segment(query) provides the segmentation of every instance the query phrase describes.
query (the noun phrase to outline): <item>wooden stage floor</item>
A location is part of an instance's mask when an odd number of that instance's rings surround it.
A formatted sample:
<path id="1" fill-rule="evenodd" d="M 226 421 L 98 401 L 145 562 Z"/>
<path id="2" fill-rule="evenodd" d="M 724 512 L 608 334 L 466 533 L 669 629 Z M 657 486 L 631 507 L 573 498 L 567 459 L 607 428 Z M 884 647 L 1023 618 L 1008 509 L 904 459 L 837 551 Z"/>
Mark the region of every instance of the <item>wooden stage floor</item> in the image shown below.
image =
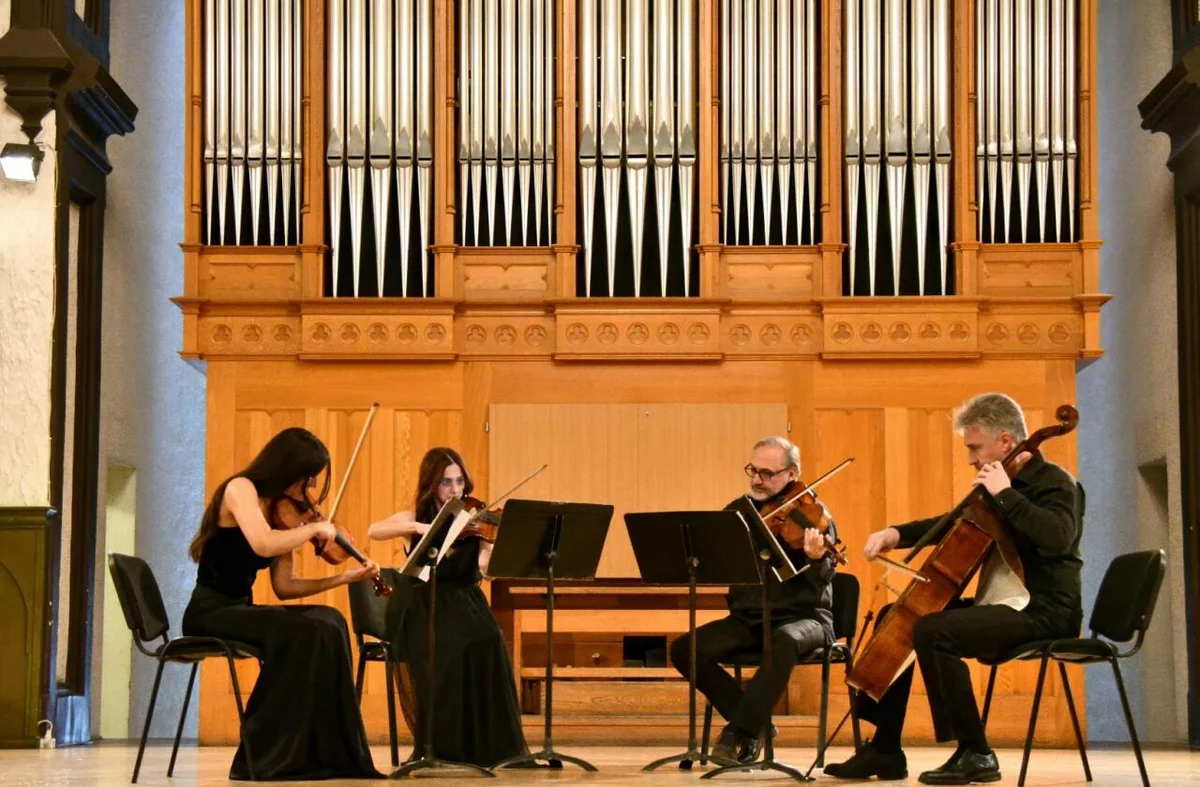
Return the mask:
<path id="1" fill-rule="evenodd" d="M 27 787 L 128 784 L 136 754 L 136 744 L 104 743 L 97 745 L 46 750 L 0 750 L 0 785 Z M 677 752 L 669 747 L 563 746 L 561 751 L 590 760 L 600 771 L 588 775 L 571 766 L 561 771 L 508 771 L 487 782 L 502 785 L 570 782 L 607 787 L 611 785 L 688 785 L 696 783 L 699 772 L 682 772 L 671 766 L 652 774 L 643 774 L 640 767 L 656 758 Z M 152 745 L 147 751 L 138 784 L 150 787 L 204 787 L 228 784 L 227 774 L 233 748 L 182 746 L 173 779 L 165 776 L 170 746 Z M 1147 752 L 1147 769 L 1155 787 L 1200 786 L 1200 751 L 1157 748 Z M 1026 787 L 1058 787 L 1068 785 L 1086 785 L 1077 753 L 1073 750 L 1034 750 Z M 1127 747 L 1093 749 L 1089 755 L 1096 787 L 1134 787 L 1140 783 L 1132 751 Z M 931 748 L 908 749 L 910 775 L 908 780 L 890 784 L 916 784 L 919 771 L 938 766 L 949 754 L 949 749 Z M 730 774 L 709 782 L 714 784 L 789 783 L 783 775 L 758 772 L 750 775 Z M 999 751 L 1004 785 L 1016 785 L 1021 754 L 1019 750 Z M 788 748 L 779 751 L 777 759 L 806 769 L 813 758 L 813 750 Z M 450 785 L 481 783 L 479 777 L 448 775 L 422 776 L 421 781 Z M 358 781 L 303 782 L 318 785 L 379 785 L 396 783 L 382 780 L 376 782 Z M 389 759 L 386 747 L 373 747 L 374 762 L 386 772 Z M 849 755 L 849 748 L 831 748 L 829 762 L 840 761 Z M 843 783 L 814 771 L 818 783 L 831 785 Z"/>

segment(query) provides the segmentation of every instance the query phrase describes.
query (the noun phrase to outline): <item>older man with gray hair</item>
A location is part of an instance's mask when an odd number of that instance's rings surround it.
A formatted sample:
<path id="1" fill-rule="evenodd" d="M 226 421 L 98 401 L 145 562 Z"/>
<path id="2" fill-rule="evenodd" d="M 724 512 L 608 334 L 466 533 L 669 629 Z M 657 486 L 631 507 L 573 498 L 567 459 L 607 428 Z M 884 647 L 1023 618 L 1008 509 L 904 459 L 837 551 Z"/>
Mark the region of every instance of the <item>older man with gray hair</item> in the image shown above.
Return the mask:
<path id="1" fill-rule="evenodd" d="M 728 722 L 711 754 L 715 761 L 751 763 L 757 758 L 766 734 L 775 734 L 765 729 L 772 708 L 787 687 L 790 674 L 800 656 L 833 641 L 831 584 L 835 571 L 834 559 L 827 554 L 826 537 L 796 508 L 790 518 L 803 528 L 804 542 L 795 548 L 778 535 L 776 539 L 794 565 L 809 569 L 782 584 L 768 571 L 767 590 L 771 600 L 772 663 L 757 671 L 744 690 L 720 664 L 734 654 L 761 652 L 763 637 L 759 586 L 732 587 L 726 599 L 731 615 L 696 628 L 696 686 Z M 784 437 L 772 436 L 756 442 L 744 471 L 751 481 L 748 495 L 758 506 L 773 509 L 799 490 L 800 456 L 798 448 Z M 671 643 L 672 664 L 686 677 L 690 668 L 688 635 Z M 830 518 L 828 538 L 836 543 L 836 527 Z"/>
<path id="2" fill-rule="evenodd" d="M 1011 479 L 1001 463 L 1028 435 L 1021 407 L 1006 394 L 987 393 L 969 400 L 955 413 L 954 428 L 962 436 L 970 464 L 978 471 L 974 483 L 986 489 L 1011 538 L 1025 570 L 1024 586 L 994 556 L 983 566 L 975 601 L 958 601 L 946 610 L 926 615 L 916 623 L 913 633 L 914 647 L 926 686 L 937 741 L 957 740 L 957 750 L 942 767 L 920 774 L 922 784 L 968 784 L 1000 781 L 998 760 L 988 745 L 965 658 L 996 658 L 1029 641 L 1077 636 L 1082 620 L 1079 548 L 1085 499 L 1083 489 L 1068 472 L 1036 452 L 1023 452 L 1012 463 L 1019 469 Z M 827 766 L 825 774 L 847 779 L 901 779 L 907 776 L 907 761 L 900 745 L 914 669 L 909 665 L 878 702 L 860 693 L 856 704 L 858 716 L 876 725 L 875 737 L 846 762 Z M 914 546 L 942 517 L 938 516 L 880 530 L 867 539 L 863 553 L 869 559 L 894 548 Z M 890 607 L 883 608 L 876 623 L 887 615 Z"/>

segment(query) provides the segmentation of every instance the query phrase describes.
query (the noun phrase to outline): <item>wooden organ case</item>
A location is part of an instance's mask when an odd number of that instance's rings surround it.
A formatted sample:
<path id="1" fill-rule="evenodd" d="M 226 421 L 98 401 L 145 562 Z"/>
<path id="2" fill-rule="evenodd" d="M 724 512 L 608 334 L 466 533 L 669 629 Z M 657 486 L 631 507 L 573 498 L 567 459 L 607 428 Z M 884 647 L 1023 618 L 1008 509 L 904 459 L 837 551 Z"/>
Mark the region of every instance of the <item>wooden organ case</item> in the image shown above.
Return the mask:
<path id="1" fill-rule="evenodd" d="M 663 661 L 669 640 L 687 628 L 679 593 L 640 586 L 620 515 L 627 511 L 720 506 L 745 489 L 742 468 L 754 439 L 779 432 L 800 445 L 806 478 L 853 454 L 858 462 L 823 489 L 864 589 L 860 612 L 885 600 L 877 568 L 854 556 L 871 530 L 949 508 L 973 477 L 950 426 L 950 410 L 971 394 L 1000 389 L 1019 399 L 1034 429 L 1075 398 L 1076 365 L 1100 356 L 1096 106 L 1096 0 L 188 0 L 184 271 L 182 355 L 207 369 L 207 489 L 240 468 L 278 428 L 303 424 L 328 442 L 337 483 L 371 402 L 382 404 L 338 517 L 377 562 L 397 563 L 402 545 L 366 541 L 368 523 L 411 504 L 418 462 L 430 445 L 459 446 L 485 498 L 549 461 L 523 496 L 613 503 L 617 511 L 594 589 L 572 588 L 555 625 L 561 634 L 557 728 L 561 740 L 682 739 L 687 687 Z M 531 729 L 536 723 L 544 621 L 516 585 L 490 589 L 513 652 Z M 1003 746 L 1023 737 L 1037 665 L 1002 669 L 988 732 Z M 800 667 L 779 707 L 782 743 L 813 743 L 819 674 Z M 201 688 L 200 741 L 232 743 L 238 736 L 227 676 L 205 668 Z M 373 740 L 387 738 L 383 671 L 369 670 L 363 712 Z M 1068 745 L 1073 737 L 1060 691 L 1043 707 L 1038 743 Z M 933 739 L 926 705 L 918 698 L 910 710 L 909 739 Z M 1051 459 L 1075 468 L 1075 435 L 1047 446 Z M 298 570 L 311 577 L 334 569 L 305 553 Z M 314 600 L 349 611 L 341 588 Z M 831 715 L 846 707 L 835 673 Z M 255 597 L 275 601 L 264 573 Z M 700 621 L 722 614 L 715 596 Z M 981 695 L 987 672 L 972 664 Z"/>

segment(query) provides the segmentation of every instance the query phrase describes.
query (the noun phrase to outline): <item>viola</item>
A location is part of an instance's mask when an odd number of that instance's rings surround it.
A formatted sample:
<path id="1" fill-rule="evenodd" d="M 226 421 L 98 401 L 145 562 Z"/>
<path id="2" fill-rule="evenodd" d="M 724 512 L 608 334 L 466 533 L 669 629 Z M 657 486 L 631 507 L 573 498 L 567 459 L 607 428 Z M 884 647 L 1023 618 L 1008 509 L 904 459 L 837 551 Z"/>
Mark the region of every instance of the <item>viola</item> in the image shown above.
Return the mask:
<path id="1" fill-rule="evenodd" d="M 785 487 L 784 494 L 790 496 L 788 501 L 776 507 L 769 503 L 760 506 L 760 514 L 772 533 L 794 549 L 803 549 L 806 527 L 792 517 L 792 513 L 797 510 L 804 519 L 824 536 L 825 556 L 830 557 L 839 565 L 846 565 L 848 561 L 845 555 L 846 545 L 839 540 L 835 542 L 828 533 L 833 520 L 827 507 L 819 500 L 815 491 L 798 479 Z"/>
<path id="2" fill-rule="evenodd" d="M 315 505 L 306 500 L 300 500 L 286 495 L 273 505 L 271 523 L 278 528 L 289 529 L 324 520 L 325 516 Z M 331 565 L 339 565 L 352 558 L 365 566 L 368 561 L 354 545 L 352 537 L 348 530 L 336 522 L 332 522 L 337 532 L 335 539 L 323 548 L 320 539 L 314 537 L 309 541 L 314 547 L 316 555 Z M 390 596 L 394 590 L 376 575 L 372 580 L 377 596 Z"/>
<path id="3" fill-rule="evenodd" d="M 759 512 L 767 526 L 776 537 L 781 538 L 793 549 L 801 549 L 804 544 L 805 527 L 790 515 L 797 510 L 807 522 L 824 536 L 825 556 L 833 559 L 837 565 L 846 565 L 848 561 L 845 555 L 846 545 L 839 540 L 835 541 L 828 533 L 833 520 L 826 506 L 817 498 L 816 487 L 843 469 L 855 460 L 851 457 L 844 460 L 809 485 L 798 479 L 784 488 L 783 495 L 788 498 L 781 504 L 773 508 L 771 503 L 762 503 Z"/>

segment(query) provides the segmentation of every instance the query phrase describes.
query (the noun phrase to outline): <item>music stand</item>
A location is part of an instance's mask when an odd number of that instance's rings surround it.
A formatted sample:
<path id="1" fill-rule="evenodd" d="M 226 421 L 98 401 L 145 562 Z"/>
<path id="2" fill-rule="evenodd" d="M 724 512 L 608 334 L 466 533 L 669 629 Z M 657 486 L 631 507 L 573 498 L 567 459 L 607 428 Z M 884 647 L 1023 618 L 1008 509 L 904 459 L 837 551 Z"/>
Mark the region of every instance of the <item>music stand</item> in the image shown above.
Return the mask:
<path id="1" fill-rule="evenodd" d="M 433 738 L 435 635 L 436 628 L 437 566 L 446 550 L 442 547 L 448 538 L 452 543 L 466 523 L 466 516 L 460 516 L 465 507 L 460 499 L 452 499 L 444 505 L 424 536 L 410 553 L 401 572 L 403 576 L 414 578 L 428 577 L 429 604 L 427 630 L 428 648 L 426 668 L 427 689 L 424 701 L 425 732 L 424 751 L 418 759 L 406 763 L 392 773 L 390 778 L 401 778 L 421 769 L 458 769 L 472 771 L 488 777 L 496 777 L 491 770 L 474 764 L 442 760 L 434 755 Z"/>
<path id="2" fill-rule="evenodd" d="M 689 724 L 687 748 L 684 753 L 658 759 L 645 766 L 642 771 L 651 771 L 670 762 L 679 762 L 680 769 L 690 769 L 693 762 L 702 759 L 696 741 L 696 588 L 698 584 L 713 585 L 758 584 L 760 575 L 756 552 L 746 522 L 737 511 L 717 511 L 626 513 L 625 521 L 642 579 L 651 585 L 687 585 L 689 589 Z"/>
<path id="3" fill-rule="evenodd" d="M 756 505 L 747 495 L 731 503 L 729 508 L 741 514 L 746 520 L 758 551 L 758 556 L 763 569 L 760 586 L 760 595 L 762 607 L 763 653 L 761 669 L 771 669 L 772 657 L 771 651 L 772 635 L 767 570 L 769 568 L 782 583 L 808 570 L 810 563 L 797 570 L 759 514 Z M 772 725 L 770 711 L 761 734 L 765 737 L 764 755 L 762 760 L 746 764 L 737 763 L 723 766 L 704 774 L 701 778 L 706 779 L 734 771 L 772 770 L 784 773 L 801 782 L 814 781 L 795 767 L 775 761 L 773 741 L 770 731 Z"/>
<path id="4" fill-rule="evenodd" d="M 493 552 L 490 558 L 486 574 L 490 578 L 522 579 L 546 579 L 546 668 L 543 748 L 538 752 L 511 757 L 493 766 L 497 769 L 545 760 L 553 769 L 561 769 L 564 761 L 578 766 L 587 771 L 597 771 L 596 767 L 584 760 L 555 752 L 552 738 L 554 580 L 559 579 L 592 580 L 595 575 L 613 512 L 612 505 L 576 503 L 556 503 L 528 500 L 511 500 L 505 505 Z"/>

